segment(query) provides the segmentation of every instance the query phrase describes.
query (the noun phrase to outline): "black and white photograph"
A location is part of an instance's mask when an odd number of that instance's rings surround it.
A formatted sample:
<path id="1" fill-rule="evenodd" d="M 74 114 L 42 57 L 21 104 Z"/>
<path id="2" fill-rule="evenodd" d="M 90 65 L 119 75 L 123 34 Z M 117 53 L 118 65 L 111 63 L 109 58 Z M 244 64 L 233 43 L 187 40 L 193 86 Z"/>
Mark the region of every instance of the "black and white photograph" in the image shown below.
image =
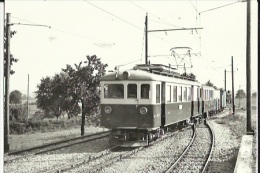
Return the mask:
<path id="1" fill-rule="evenodd" d="M 258 24 L 258 0 L 90 0 L 0 0 L 1 38 L 1 85 L 0 89 L 1 109 L 1 162 L 0 172 L 9 173 L 174 173 L 258 173 Z"/>

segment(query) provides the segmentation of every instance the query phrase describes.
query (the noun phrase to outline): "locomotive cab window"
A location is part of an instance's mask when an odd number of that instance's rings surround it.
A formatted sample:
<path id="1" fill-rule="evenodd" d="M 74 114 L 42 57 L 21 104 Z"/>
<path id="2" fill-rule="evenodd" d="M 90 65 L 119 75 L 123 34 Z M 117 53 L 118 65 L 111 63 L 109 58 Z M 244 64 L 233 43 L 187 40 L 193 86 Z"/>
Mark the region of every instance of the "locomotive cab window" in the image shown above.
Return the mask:
<path id="1" fill-rule="evenodd" d="M 124 85 L 122 84 L 105 84 L 104 87 L 104 98 L 114 98 L 119 99 L 124 98 Z"/>
<path id="2" fill-rule="evenodd" d="M 150 85 L 148 84 L 142 84 L 141 87 L 141 99 L 148 99 L 151 97 L 149 96 L 150 90 Z"/>
<path id="3" fill-rule="evenodd" d="M 137 98 L 137 85 L 135 84 L 128 84 L 127 87 L 127 98 Z"/>

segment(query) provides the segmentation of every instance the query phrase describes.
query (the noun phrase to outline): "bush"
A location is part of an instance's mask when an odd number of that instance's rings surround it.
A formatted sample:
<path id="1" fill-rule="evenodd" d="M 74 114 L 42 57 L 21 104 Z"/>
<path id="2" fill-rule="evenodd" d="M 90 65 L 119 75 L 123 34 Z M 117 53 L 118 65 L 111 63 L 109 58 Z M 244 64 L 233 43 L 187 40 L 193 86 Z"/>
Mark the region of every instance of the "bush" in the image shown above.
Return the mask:
<path id="1" fill-rule="evenodd" d="M 27 111 L 25 106 L 23 105 L 11 105 L 10 108 L 10 118 L 9 116 L 10 121 L 14 121 L 15 120 L 20 122 L 24 121 L 27 115 L 26 116 Z"/>
<path id="2" fill-rule="evenodd" d="M 10 134 L 22 134 L 26 132 L 27 132 L 27 130 L 25 124 L 20 122 L 10 121 L 9 126 L 10 130 Z"/>

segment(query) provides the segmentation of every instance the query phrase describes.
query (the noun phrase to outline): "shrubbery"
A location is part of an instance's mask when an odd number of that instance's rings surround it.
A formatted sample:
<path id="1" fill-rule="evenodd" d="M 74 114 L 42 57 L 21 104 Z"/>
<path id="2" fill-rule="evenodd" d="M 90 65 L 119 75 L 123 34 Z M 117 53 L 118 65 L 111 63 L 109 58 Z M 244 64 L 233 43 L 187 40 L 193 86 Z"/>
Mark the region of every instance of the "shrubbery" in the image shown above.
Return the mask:
<path id="1" fill-rule="evenodd" d="M 46 132 L 53 131 L 56 129 L 62 129 L 70 127 L 79 127 L 81 123 L 81 120 L 76 120 L 72 119 L 68 120 L 67 119 L 59 120 L 52 120 L 42 119 L 38 117 L 34 117 L 36 118 L 28 119 L 30 120 L 22 122 L 14 121 L 10 121 L 9 126 L 10 124 L 10 134 L 22 134 L 27 133 L 42 132 Z"/>
<path id="2" fill-rule="evenodd" d="M 53 116 L 50 113 L 46 116 L 45 112 L 39 110 L 34 113 L 32 117 L 27 120 L 27 109 L 26 105 L 11 105 L 10 108 L 10 121 L 9 126 L 10 130 L 10 134 L 22 134 L 26 133 L 45 132 L 53 131 L 56 129 L 62 129 L 72 127 L 80 127 L 81 123 L 81 117 L 78 117 L 74 116 L 69 119 L 68 119 L 63 116 L 63 118 L 55 119 L 56 118 L 52 119 L 49 118 Z M 86 126 L 99 126 L 100 119 L 100 115 L 93 112 L 91 115 L 86 117 Z"/>

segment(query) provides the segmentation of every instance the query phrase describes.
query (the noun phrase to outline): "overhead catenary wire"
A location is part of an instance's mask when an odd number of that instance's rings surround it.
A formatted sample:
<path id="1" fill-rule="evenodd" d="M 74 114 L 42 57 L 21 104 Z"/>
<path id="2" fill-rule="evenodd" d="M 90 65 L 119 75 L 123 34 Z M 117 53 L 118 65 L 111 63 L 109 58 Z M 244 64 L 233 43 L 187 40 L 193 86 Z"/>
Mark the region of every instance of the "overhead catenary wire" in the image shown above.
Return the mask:
<path id="1" fill-rule="evenodd" d="M 224 7 L 235 4 L 240 2 L 244 2 L 242 1 L 237 1 L 235 2 L 234 2 L 224 5 L 210 9 L 199 12 L 199 14 L 207 12 L 218 9 Z"/>
<path id="2" fill-rule="evenodd" d="M 85 2 L 95 7 L 96 8 L 97 8 L 102 11 L 120 20 L 128 24 L 129 25 L 130 25 L 138 29 L 139 30 L 143 30 L 141 28 L 129 22 L 114 14 L 96 5 L 86 0 L 82 0 Z"/>
<path id="3" fill-rule="evenodd" d="M 189 1 L 197 13 L 199 14 L 199 10 L 198 12 L 197 7 L 195 7 L 191 0 L 189 0 Z M 196 0 L 196 2 L 197 2 L 197 1 Z"/>
<path id="4" fill-rule="evenodd" d="M 143 31 L 141 28 L 129 22 L 124 19 L 123 19 L 120 17 L 119 17 L 116 15 L 98 6 L 94 4 L 89 2 L 90 1 L 84 0 L 83 1 L 95 7 L 96 8 L 97 8 L 102 11 L 112 16 L 117 18 L 118 19 L 128 24 L 129 25 L 133 26 L 134 27 L 139 30 Z M 161 37 L 155 36 L 157 35 L 151 35 L 159 39 L 169 43 L 171 44 L 175 44 L 174 43 L 168 40 Z"/>
<path id="5" fill-rule="evenodd" d="M 68 31 L 65 31 L 61 29 L 55 27 L 51 27 L 50 25 L 50 29 L 60 32 L 70 35 L 77 37 L 83 38 L 87 38 L 89 40 L 99 42 L 105 42 L 100 40 L 99 40 L 88 37 L 84 35 L 72 33 Z M 36 25 L 40 25 L 36 23 L 25 19 L 20 18 L 13 16 L 10 17 L 13 18 L 23 21 Z"/>
<path id="6" fill-rule="evenodd" d="M 167 24 L 178 28 L 184 28 L 184 27 L 173 25 L 175 24 L 170 24 L 172 23 L 164 19 L 153 13 L 152 13 L 146 9 L 142 7 L 139 5 L 138 5 L 132 1 L 127 1 L 133 4 L 137 7 L 145 11 L 145 12 L 150 14 L 158 19 L 167 22 L 163 24 L 169 23 Z"/>
<path id="7" fill-rule="evenodd" d="M 115 17 L 121 20 L 130 25 L 131 25 L 139 30 L 142 29 L 133 24 L 129 22 L 128 21 L 121 18 L 112 13 L 111 13 L 108 11 L 101 8 L 94 4 L 87 1 L 83 1 L 85 2 L 92 5 L 93 6 L 94 6 L 114 17 Z M 57 30 L 55 31 L 61 32 L 75 36 L 80 37 L 86 38 L 93 41 L 100 41 L 86 36 L 84 35 L 79 34 L 71 33 L 67 31 L 62 30 L 57 28 L 51 27 L 52 30 Z M 156 35 L 151 34 L 151 36 L 153 36 L 158 38 L 163 41 L 172 44 L 170 45 L 176 44 L 171 41 L 168 41 L 167 39 L 160 37 L 159 37 Z M 22 18 L 14 17 L 20 20 Z M 25 20 L 23 21 L 27 21 L 29 20 Z M 33 22 L 32 22 L 30 23 L 35 23 Z M 143 50 L 142 51 L 143 53 Z M 142 57 L 142 54 L 141 55 Z"/>

